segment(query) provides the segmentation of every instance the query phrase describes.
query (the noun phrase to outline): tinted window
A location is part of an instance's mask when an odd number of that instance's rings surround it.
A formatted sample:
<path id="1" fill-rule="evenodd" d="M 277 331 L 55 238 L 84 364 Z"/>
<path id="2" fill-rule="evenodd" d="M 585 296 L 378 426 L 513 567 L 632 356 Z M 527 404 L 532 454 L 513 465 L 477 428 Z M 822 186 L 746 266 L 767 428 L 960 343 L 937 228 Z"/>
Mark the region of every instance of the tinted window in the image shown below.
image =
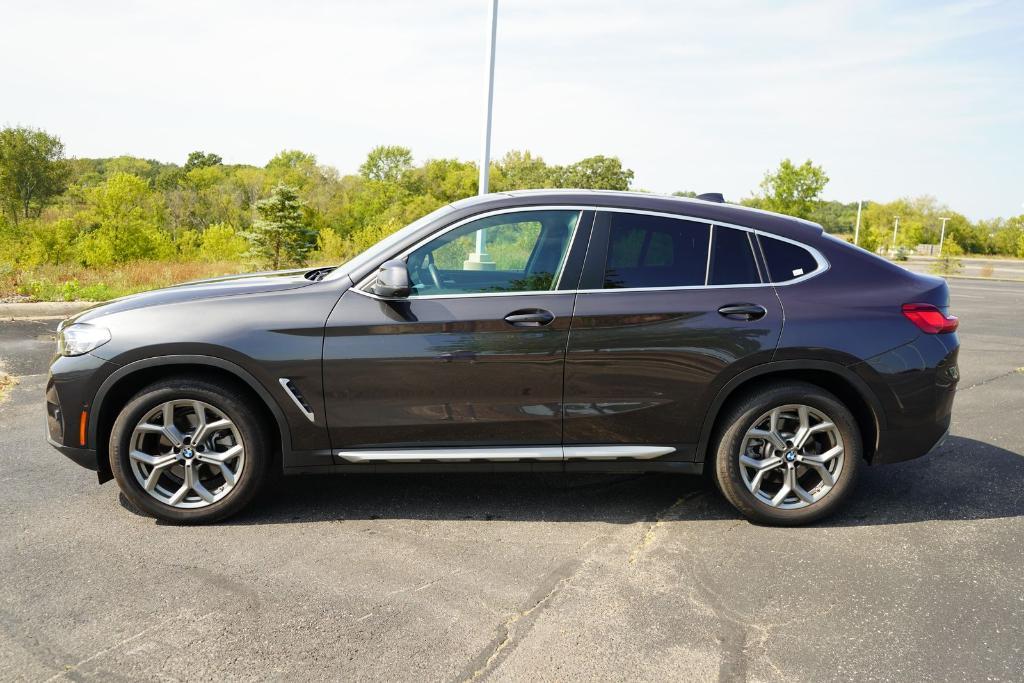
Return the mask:
<path id="1" fill-rule="evenodd" d="M 709 228 L 706 224 L 664 217 L 615 212 L 610 214 L 611 225 L 604 288 L 668 287 L 704 285 L 706 275 Z"/>
<path id="2" fill-rule="evenodd" d="M 783 282 L 797 278 L 817 270 L 817 264 L 813 256 L 805 249 L 794 244 L 767 237 L 761 237 L 760 240 L 772 282 Z"/>
<path id="3" fill-rule="evenodd" d="M 439 236 L 413 251 L 407 261 L 413 291 L 411 296 L 530 291 L 549 291 L 556 287 L 580 212 L 575 210 L 553 210 L 549 211 L 526 211 L 493 215 L 473 221 Z"/>
<path id="4" fill-rule="evenodd" d="M 716 226 L 713 231 L 709 284 L 714 285 L 746 284 L 759 283 L 760 280 L 747 232 L 740 230 Z"/>

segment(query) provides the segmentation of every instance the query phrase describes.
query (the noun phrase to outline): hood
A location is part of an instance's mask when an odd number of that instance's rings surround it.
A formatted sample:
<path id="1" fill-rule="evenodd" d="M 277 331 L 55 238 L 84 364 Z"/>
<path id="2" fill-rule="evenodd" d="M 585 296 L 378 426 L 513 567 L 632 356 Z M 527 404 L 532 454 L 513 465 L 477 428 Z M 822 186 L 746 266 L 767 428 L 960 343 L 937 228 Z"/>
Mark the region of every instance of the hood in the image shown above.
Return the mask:
<path id="1" fill-rule="evenodd" d="M 96 305 L 68 319 L 65 323 L 82 322 L 105 315 L 139 308 L 197 300 L 300 288 L 314 283 L 304 276 L 310 269 L 297 269 L 228 276 L 196 281 L 127 296 Z"/>

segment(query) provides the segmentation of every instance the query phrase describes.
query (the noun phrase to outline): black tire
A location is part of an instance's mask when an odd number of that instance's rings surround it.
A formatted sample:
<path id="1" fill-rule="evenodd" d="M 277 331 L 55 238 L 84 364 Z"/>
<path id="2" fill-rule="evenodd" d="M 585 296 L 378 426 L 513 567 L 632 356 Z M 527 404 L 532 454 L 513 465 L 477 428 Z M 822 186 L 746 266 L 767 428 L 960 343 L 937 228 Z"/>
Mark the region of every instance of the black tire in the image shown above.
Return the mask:
<path id="1" fill-rule="evenodd" d="M 817 521 L 835 512 L 843 503 L 854 487 L 863 463 L 863 450 L 861 434 L 855 419 L 848 408 L 830 392 L 809 383 L 791 381 L 765 385 L 739 399 L 719 420 L 718 438 L 713 451 L 714 460 L 713 477 L 724 497 L 746 518 L 756 523 L 777 526 L 797 526 Z M 844 449 L 842 469 L 832 488 L 817 501 L 797 509 L 780 509 L 758 499 L 743 481 L 739 459 L 743 438 L 759 418 L 774 408 L 792 404 L 806 405 L 828 416 L 841 435 Z"/>
<path id="2" fill-rule="evenodd" d="M 112 473 L 122 491 L 137 508 L 158 519 L 180 524 L 200 524 L 222 520 L 242 510 L 259 492 L 266 482 L 272 459 L 271 441 L 258 419 L 261 412 L 258 406 L 236 386 L 222 381 L 186 377 L 160 381 L 145 387 L 127 402 L 116 419 L 111 432 L 109 444 L 109 458 Z M 214 407 L 234 423 L 244 448 L 245 464 L 233 488 L 221 499 L 200 508 L 185 509 L 172 506 L 151 496 L 138 481 L 132 470 L 129 455 L 131 437 L 136 426 L 150 411 L 169 400 L 196 399 Z"/>

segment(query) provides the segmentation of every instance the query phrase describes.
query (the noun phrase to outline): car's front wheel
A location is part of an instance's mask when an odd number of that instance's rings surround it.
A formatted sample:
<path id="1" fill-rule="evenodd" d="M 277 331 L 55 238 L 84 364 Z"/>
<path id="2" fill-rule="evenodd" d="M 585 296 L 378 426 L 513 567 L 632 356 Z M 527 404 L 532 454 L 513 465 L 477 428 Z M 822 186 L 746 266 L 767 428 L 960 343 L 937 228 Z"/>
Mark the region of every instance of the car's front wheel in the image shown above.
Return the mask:
<path id="1" fill-rule="evenodd" d="M 126 404 L 114 423 L 110 438 L 110 462 L 112 472 L 124 494 L 139 508 L 160 519 L 181 523 L 199 523 L 216 521 L 238 512 L 256 495 L 265 480 L 270 460 L 269 441 L 257 418 L 257 407 L 234 387 L 222 382 L 186 378 L 157 382 L 143 389 Z"/>
<path id="2" fill-rule="evenodd" d="M 800 525 L 820 519 L 834 512 L 852 490 L 863 459 L 861 436 L 856 421 L 848 408 L 832 394 L 814 385 L 801 382 L 791 382 L 767 386 L 742 398 L 724 417 L 715 455 L 714 472 L 717 485 L 725 496 L 744 516 L 755 522 L 777 525 Z"/>

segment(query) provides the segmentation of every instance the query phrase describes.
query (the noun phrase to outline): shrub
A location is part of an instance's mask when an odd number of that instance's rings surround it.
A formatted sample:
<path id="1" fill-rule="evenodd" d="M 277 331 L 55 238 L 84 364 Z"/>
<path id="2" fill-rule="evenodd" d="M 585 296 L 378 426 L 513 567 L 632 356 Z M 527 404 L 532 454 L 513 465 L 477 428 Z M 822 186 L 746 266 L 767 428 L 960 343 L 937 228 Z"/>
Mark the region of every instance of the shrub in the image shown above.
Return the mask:
<path id="1" fill-rule="evenodd" d="M 215 223 L 208 226 L 202 235 L 202 244 L 200 254 L 200 259 L 207 262 L 222 261 L 240 261 L 248 248 L 248 244 L 244 237 L 237 232 L 231 225 L 224 223 Z"/>
<path id="2" fill-rule="evenodd" d="M 180 233 L 175 241 L 175 247 L 180 258 L 187 260 L 193 260 L 198 258 L 201 246 L 201 235 L 197 230 L 187 229 Z"/>
<path id="3" fill-rule="evenodd" d="M 963 267 L 961 262 L 958 257 L 963 254 L 963 250 L 954 238 L 948 236 L 943 245 L 943 255 L 932 266 L 932 272 L 942 275 L 952 275 L 961 272 Z"/>
<path id="4" fill-rule="evenodd" d="M 322 228 L 318 233 L 316 250 L 312 256 L 313 262 L 322 263 L 337 264 L 351 258 L 353 250 L 351 244 L 347 242 L 334 230 L 330 228 Z"/>

